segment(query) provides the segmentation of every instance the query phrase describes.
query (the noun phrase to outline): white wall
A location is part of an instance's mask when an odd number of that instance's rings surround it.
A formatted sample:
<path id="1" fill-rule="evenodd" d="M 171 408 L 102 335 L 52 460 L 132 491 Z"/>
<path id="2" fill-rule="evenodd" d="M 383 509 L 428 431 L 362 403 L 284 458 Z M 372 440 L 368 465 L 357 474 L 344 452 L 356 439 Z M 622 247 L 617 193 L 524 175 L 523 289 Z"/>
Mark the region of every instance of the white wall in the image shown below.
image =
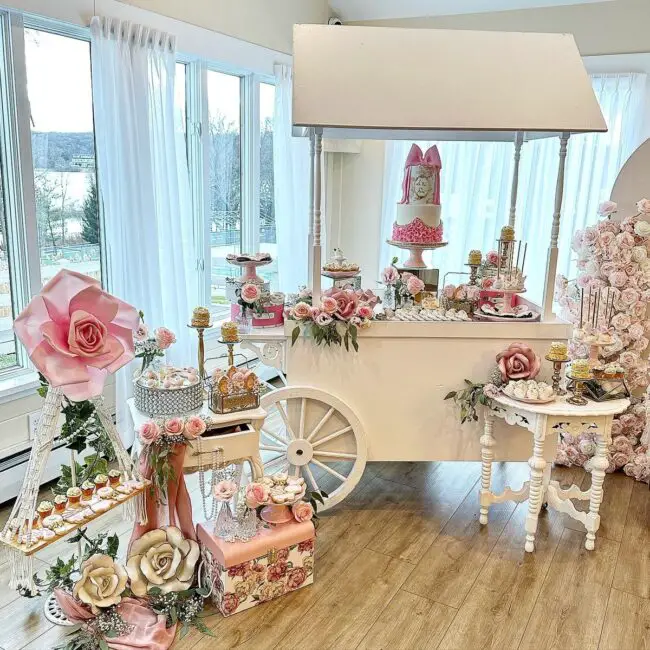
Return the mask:
<path id="1" fill-rule="evenodd" d="M 617 0 L 613 2 L 602 2 L 590 4 L 447 16 L 414 18 L 395 20 L 369 21 L 362 23 L 370 25 L 430 28 L 573 33 L 583 56 L 590 55 L 646 52 L 650 51 L 650 2 L 646 0 Z"/>

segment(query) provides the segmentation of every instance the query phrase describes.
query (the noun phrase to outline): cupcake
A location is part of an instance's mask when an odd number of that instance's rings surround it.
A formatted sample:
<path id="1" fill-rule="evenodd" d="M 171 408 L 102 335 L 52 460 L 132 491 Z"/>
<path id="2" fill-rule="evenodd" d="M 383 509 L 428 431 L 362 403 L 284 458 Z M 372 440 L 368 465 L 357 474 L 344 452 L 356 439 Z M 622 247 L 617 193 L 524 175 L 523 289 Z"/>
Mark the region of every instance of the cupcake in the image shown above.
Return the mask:
<path id="1" fill-rule="evenodd" d="M 480 265 L 482 261 L 482 254 L 480 250 L 471 250 L 468 256 L 468 264 L 473 265 Z"/>
<path id="2" fill-rule="evenodd" d="M 115 487 L 119 485 L 121 481 L 121 473 L 118 469 L 113 469 L 108 472 L 109 485 L 112 487 Z"/>
<path id="3" fill-rule="evenodd" d="M 50 515 L 51 515 L 54 507 L 52 502 L 48 501 L 41 501 L 37 508 L 37 511 L 41 520 L 41 521 Z"/>
<path id="4" fill-rule="evenodd" d="M 67 491 L 68 504 L 72 506 L 77 506 L 79 503 L 81 498 L 82 492 L 79 487 L 70 487 Z"/>
<path id="5" fill-rule="evenodd" d="M 105 487 L 108 482 L 108 478 L 107 476 L 102 474 L 99 474 L 95 477 L 94 482 L 95 486 L 98 490 Z"/>
<path id="6" fill-rule="evenodd" d="M 67 497 L 64 495 L 56 495 L 54 498 L 54 512 L 60 515 L 65 511 L 67 503 Z"/>
<path id="7" fill-rule="evenodd" d="M 81 486 L 82 496 L 82 500 L 89 500 L 92 498 L 95 487 L 94 483 L 90 481 L 84 481 Z"/>
<path id="8" fill-rule="evenodd" d="M 221 324 L 221 337 L 224 342 L 238 342 L 239 338 L 238 331 L 238 326 L 235 322 L 227 321 Z"/>
<path id="9" fill-rule="evenodd" d="M 195 307 L 192 314 L 191 323 L 192 327 L 206 328 L 210 327 L 210 313 L 208 309 L 204 307 Z"/>

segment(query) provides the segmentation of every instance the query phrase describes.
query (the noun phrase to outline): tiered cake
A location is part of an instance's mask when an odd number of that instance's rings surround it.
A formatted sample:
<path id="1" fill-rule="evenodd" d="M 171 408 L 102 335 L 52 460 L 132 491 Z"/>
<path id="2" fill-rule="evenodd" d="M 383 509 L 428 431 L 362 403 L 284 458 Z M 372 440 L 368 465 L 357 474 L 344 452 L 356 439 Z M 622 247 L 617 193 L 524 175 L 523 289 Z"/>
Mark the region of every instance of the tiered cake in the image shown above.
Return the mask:
<path id="1" fill-rule="evenodd" d="M 406 161 L 403 185 L 403 196 L 397 207 L 397 216 L 393 226 L 392 241 L 419 245 L 440 244 L 443 239 L 443 225 L 441 220 L 440 185 L 441 159 L 436 146 L 430 147 L 424 155 L 418 144 L 413 144 Z"/>

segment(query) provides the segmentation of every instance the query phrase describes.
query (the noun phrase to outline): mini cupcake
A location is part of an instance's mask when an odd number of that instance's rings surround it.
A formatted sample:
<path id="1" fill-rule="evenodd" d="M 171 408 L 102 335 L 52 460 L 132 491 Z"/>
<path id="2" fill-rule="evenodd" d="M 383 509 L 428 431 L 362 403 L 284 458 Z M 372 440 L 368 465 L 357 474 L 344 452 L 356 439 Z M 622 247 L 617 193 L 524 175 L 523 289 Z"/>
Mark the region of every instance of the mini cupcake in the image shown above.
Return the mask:
<path id="1" fill-rule="evenodd" d="M 98 490 L 105 487 L 106 486 L 108 482 L 108 478 L 107 476 L 102 474 L 98 474 L 95 478 L 94 480 L 95 486 Z"/>
<path id="2" fill-rule="evenodd" d="M 79 487 L 72 487 L 67 490 L 68 505 L 73 506 L 78 506 L 81 498 L 82 492 Z"/>
<path id="3" fill-rule="evenodd" d="M 84 481 L 81 486 L 82 496 L 82 500 L 89 500 L 92 498 L 95 487 L 94 483 L 90 481 Z"/>
<path id="4" fill-rule="evenodd" d="M 37 511 L 41 521 L 47 517 L 51 515 L 54 507 L 51 501 L 41 501 L 37 508 Z"/>
<path id="5" fill-rule="evenodd" d="M 115 487 L 119 485 L 121 481 L 121 473 L 118 469 L 113 469 L 108 472 L 108 478 L 110 487 Z"/>
<path id="6" fill-rule="evenodd" d="M 65 511 L 67 503 L 67 497 L 64 495 L 56 495 L 54 498 L 54 512 L 60 515 Z"/>

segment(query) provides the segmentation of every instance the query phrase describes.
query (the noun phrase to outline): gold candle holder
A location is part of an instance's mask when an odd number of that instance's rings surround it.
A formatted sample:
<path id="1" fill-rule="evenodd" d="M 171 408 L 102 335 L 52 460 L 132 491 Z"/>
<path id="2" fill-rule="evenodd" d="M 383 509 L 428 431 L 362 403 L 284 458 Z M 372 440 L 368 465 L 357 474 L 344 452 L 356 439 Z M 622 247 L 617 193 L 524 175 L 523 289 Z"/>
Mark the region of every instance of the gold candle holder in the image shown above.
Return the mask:
<path id="1" fill-rule="evenodd" d="M 568 375 L 568 377 L 572 380 L 573 384 L 571 388 L 573 395 L 567 399 L 567 403 L 574 405 L 582 406 L 587 404 L 588 400 L 584 396 L 585 388 L 584 383 L 591 378 L 578 378 Z"/>
<path id="2" fill-rule="evenodd" d="M 199 376 L 204 381 L 207 377 L 205 371 L 205 357 L 204 334 L 204 330 L 212 328 L 212 322 L 207 326 L 195 326 L 189 323 L 187 327 L 196 330 L 198 337 L 198 368 Z"/>
<path id="3" fill-rule="evenodd" d="M 560 383 L 562 379 L 562 366 L 570 361 L 568 359 L 560 360 L 552 358 L 547 355 L 545 359 L 551 362 L 553 366 L 554 371 L 552 377 L 552 386 L 556 395 L 562 396 L 567 394 L 567 390 L 562 387 Z"/>

